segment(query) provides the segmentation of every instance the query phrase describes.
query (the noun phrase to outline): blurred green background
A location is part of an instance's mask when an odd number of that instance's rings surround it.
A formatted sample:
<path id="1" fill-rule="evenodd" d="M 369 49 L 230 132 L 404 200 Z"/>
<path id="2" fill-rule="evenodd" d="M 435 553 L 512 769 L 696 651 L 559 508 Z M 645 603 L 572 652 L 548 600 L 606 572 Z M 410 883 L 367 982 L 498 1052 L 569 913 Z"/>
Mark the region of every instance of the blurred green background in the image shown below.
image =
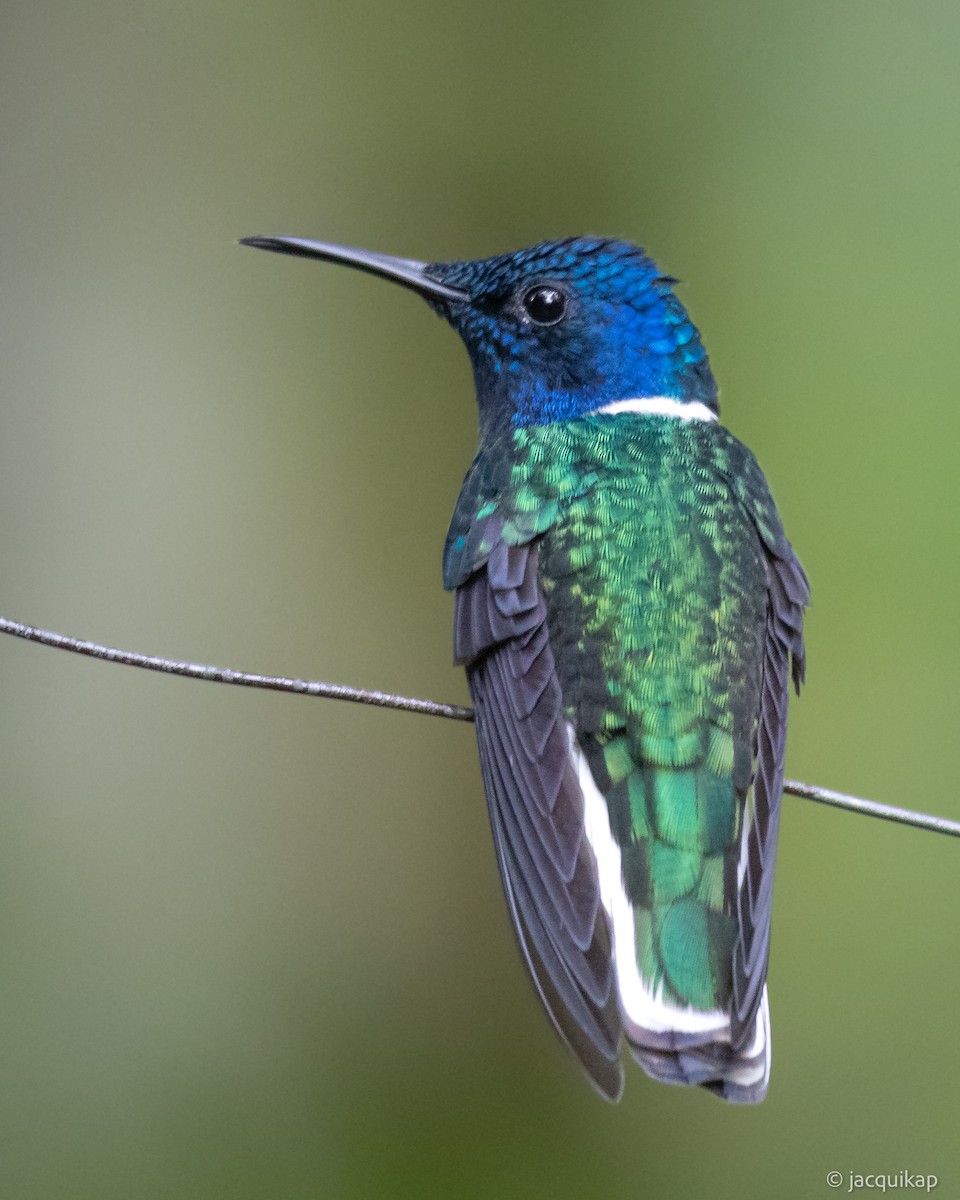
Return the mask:
<path id="1" fill-rule="evenodd" d="M 566 233 L 598 232 L 639 240 L 674 275 L 711 352 L 727 423 L 758 453 L 814 585 L 808 690 L 792 710 L 791 776 L 957 817 L 957 511 L 960 146 L 960 10 L 954 1 L 546 3 L 134 3 L 7 0 L 0 12 L 0 559 L 3 614 L 144 651 L 462 701 L 466 687 L 450 663 L 450 601 L 439 585 L 439 550 L 476 434 L 469 368 L 459 341 L 411 295 L 351 272 L 238 249 L 239 235 L 292 232 L 427 259 L 479 256 Z M 6 1199 L 245 1197 L 821 1197 L 828 1170 L 936 1173 L 942 1195 L 960 1195 L 955 1086 L 960 1061 L 957 843 L 786 799 L 770 974 L 775 1048 L 771 1096 L 758 1110 L 728 1109 L 706 1095 L 656 1086 L 631 1068 L 623 1104 L 606 1107 L 583 1082 L 541 1015 L 512 941 L 493 860 L 471 729 L 440 721 L 126 672 L 10 640 L 0 646 L 0 1194 Z"/>

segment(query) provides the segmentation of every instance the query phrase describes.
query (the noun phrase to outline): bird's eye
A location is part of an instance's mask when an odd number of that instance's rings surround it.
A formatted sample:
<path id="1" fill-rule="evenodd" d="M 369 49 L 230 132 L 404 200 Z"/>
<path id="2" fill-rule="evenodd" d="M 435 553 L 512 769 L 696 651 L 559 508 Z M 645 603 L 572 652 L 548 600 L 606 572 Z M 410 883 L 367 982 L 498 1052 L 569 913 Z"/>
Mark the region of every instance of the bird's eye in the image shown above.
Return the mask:
<path id="1" fill-rule="evenodd" d="M 561 290 L 549 285 L 537 285 L 528 289 L 522 296 L 522 305 L 525 312 L 533 322 L 540 325 L 549 326 L 556 324 L 563 318 L 567 307 L 567 297 Z"/>

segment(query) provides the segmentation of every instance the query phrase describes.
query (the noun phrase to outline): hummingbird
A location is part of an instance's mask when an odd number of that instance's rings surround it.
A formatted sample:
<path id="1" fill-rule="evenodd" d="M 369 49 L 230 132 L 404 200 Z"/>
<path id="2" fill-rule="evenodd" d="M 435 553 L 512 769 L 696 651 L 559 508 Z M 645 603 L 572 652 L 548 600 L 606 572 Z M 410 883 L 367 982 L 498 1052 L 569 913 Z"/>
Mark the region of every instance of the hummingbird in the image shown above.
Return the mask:
<path id="1" fill-rule="evenodd" d="M 674 291 L 677 282 L 632 243 L 595 237 L 567 238 L 480 260 L 428 263 L 293 237 L 243 238 L 246 245 L 355 267 L 417 291 L 461 335 L 472 364 L 479 415 L 479 448 L 463 484 L 443 552 L 443 585 L 454 593 L 454 658 L 465 667 L 475 713 L 481 771 L 503 889 L 522 957 L 547 1015 L 600 1095 L 616 1102 L 622 1093 L 624 1045 L 648 1076 L 665 1083 L 699 1086 L 733 1103 L 759 1103 L 769 1087 L 771 1040 L 766 982 L 790 681 L 798 692 L 806 670 L 802 615 L 809 598 L 808 579 L 785 535 L 771 492 L 753 454 L 719 422 L 718 391 L 700 335 Z"/>

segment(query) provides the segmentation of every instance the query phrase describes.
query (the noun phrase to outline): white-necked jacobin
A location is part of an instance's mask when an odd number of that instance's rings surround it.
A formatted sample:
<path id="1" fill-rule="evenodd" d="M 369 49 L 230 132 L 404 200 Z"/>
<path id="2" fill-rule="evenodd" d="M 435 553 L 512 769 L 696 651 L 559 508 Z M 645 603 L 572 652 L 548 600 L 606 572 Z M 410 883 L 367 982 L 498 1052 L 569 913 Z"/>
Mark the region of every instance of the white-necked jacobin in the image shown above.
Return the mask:
<path id="1" fill-rule="evenodd" d="M 617 1100 L 622 1090 L 621 1042 L 651 1077 L 665 1082 L 702 1086 L 732 1102 L 759 1102 L 768 1090 L 770 1027 L 766 985 L 774 866 L 783 779 L 789 679 L 799 688 L 805 665 L 802 623 L 809 588 L 756 460 L 718 421 L 717 388 L 700 338 L 666 275 L 635 245 L 598 238 L 568 238 L 485 260 L 428 264 L 291 237 L 255 237 L 245 245 L 347 264 L 411 287 L 460 333 L 472 361 L 480 419 L 479 449 L 464 482 L 444 551 L 444 584 L 455 593 L 455 659 L 465 666 L 475 709 L 481 768 L 503 887 L 523 957 L 550 1020 L 602 1095 Z"/>

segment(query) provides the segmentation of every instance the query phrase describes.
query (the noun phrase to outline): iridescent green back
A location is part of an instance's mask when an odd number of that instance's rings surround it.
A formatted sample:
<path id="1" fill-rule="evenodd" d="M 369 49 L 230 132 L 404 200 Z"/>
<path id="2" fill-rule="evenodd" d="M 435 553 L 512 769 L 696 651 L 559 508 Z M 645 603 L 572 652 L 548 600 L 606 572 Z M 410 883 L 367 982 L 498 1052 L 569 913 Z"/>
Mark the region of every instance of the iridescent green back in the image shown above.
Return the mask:
<path id="1" fill-rule="evenodd" d="M 466 482 L 448 542 L 447 581 L 450 587 L 489 555 L 493 528 L 508 545 L 539 539 L 539 570 L 564 708 L 608 805 L 612 831 L 621 848 L 625 886 L 635 912 L 638 963 L 643 977 L 672 1001 L 702 1009 L 725 1007 L 730 1002 L 733 950 L 737 935 L 737 869 L 759 707 L 767 602 L 763 542 L 783 539 L 770 495 L 750 453 L 718 423 L 620 413 L 515 430 L 480 454 Z"/>

